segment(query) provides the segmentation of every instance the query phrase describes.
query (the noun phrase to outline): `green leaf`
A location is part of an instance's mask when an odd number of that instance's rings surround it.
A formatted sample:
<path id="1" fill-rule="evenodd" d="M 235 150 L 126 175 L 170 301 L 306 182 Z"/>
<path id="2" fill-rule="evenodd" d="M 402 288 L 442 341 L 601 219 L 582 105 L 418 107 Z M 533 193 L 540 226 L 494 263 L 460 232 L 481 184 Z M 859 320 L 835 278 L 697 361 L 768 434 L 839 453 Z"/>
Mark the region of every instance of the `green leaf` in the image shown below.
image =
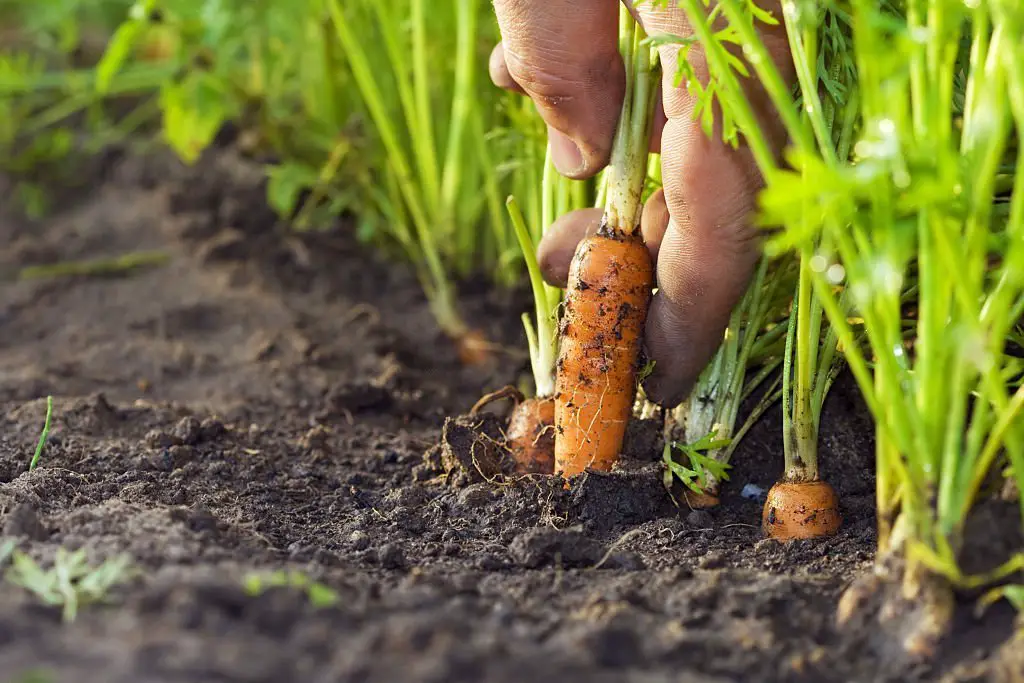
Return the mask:
<path id="1" fill-rule="evenodd" d="M 668 471 L 694 492 L 702 494 L 713 477 L 725 481 L 729 480 L 728 471 L 730 465 L 707 455 L 703 451 L 716 451 L 730 444 L 729 439 L 717 439 L 713 433 L 688 446 L 677 443 L 666 444 L 663 453 L 663 461 Z M 677 461 L 672 455 L 673 450 L 685 455 L 689 465 Z M 665 482 L 667 487 L 671 487 L 671 477 L 667 476 Z"/>
<path id="2" fill-rule="evenodd" d="M 225 85 L 213 74 L 205 72 L 191 72 L 180 82 L 168 82 L 161 88 L 160 103 L 163 113 L 163 133 L 166 141 L 186 164 L 194 164 L 210 144 L 226 120 L 235 113 L 237 107 L 228 95 Z"/>
<path id="3" fill-rule="evenodd" d="M 140 0 L 131 9 L 130 18 L 120 25 L 109 42 L 103 56 L 96 67 L 96 88 L 101 94 L 107 92 L 114 77 L 121 70 L 139 39 L 149 26 L 149 17 L 155 4 L 155 0 Z"/>
<path id="4" fill-rule="evenodd" d="M 278 215 L 284 217 L 293 215 L 297 207 L 298 200 L 302 192 L 316 185 L 318 181 L 318 173 L 314 168 L 295 162 L 286 162 L 279 165 L 268 167 L 267 172 L 268 177 L 267 194 L 268 202 Z"/>

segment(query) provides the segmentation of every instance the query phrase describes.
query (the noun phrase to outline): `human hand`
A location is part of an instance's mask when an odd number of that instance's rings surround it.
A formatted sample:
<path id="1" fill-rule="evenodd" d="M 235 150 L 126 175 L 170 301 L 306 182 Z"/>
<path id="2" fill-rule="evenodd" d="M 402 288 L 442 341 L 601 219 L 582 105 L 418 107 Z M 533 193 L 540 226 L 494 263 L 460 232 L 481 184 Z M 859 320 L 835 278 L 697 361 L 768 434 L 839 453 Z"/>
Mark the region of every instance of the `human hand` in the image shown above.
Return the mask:
<path id="1" fill-rule="evenodd" d="M 657 288 L 648 315 L 644 341 L 646 356 L 656 364 L 643 386 L 650 399 L 669 408 L 683 401 L 721 343 L 732 310 L 746 289 L 760 252 L 750 219 L 763 181 L 749 151 L 741 145 L 737 150 L 722 141 L 719 125 L 709 139 L 692 115 L 696 101 L 683 87 L 674 87 L 679 47 L 669 45 L 660 49 L 664 73 L 651 150 L 662 154 L 662 187 L 644 206 L 641 229 L 656 264 Z M 494 4 L 503 40 L 491 54 L 490 75 L 498 86 L 530 96 L 548 127 L 553 163 L 564 176 L 579 179 L 595 176 L 608 162 L 625 87 L 624 67 L 618 49 L 618 0 L 495 0 Z M 597 230 L 603 212 L 599 209 L 583 209 L 559 218 L 538 246 L 538 259 L 548 284 L 564 287 L 577 242 Z M 664 33 L 685 36 L 691 33 L 685 13 L 669 0 L 670 8 L 653 8 L 648 0 L 639 0 L 632 9 L 649 35 Z M 780 20 L 777 26 L 763 28 L 762 38 L 787 82 L 796 81 L 778 1 L 774 0 L 764 7 Z M 747 80 L 747 97 L 778 152 L 786 136 L 766 95 L 753 77 Z M 702 51 L 694 47 L 688 55 L 696 76 L 706 85 L 708 74 Z"/>

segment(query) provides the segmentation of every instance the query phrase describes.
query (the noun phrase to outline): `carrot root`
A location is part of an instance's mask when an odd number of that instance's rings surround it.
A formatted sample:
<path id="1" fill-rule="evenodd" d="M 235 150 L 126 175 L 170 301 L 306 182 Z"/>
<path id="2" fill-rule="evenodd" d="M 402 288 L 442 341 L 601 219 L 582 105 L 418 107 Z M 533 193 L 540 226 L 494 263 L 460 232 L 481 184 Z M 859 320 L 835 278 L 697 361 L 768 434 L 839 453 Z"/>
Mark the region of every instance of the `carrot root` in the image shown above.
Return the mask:
<path id="1" fill-rule="evenodd" d="M 561 325 L 555 399 L 555 470 L 567 479 L 588 469 L 607 471 L 617 462 L 634 403 L 642 337 L 653 284 L 653 267 L 648 249 L 639 236 L 611 235 L 599 233 L 580 242 L 571 265 Z"/>
<path id="2" fill-rule="evenodd" d="M 474 416 L 478 414 L 483 408 L 490 404 L 503 399 L 511 399 L 516 406 L 522 403 L 525 399 L 524 395 L 516 387 L 509 385 L 481 397 L 469 411 L 469 415 Z"/>
<path id="3" fill-rule="evenodd" d="M 769 492 L 763 509 L 762 528 L 769 537 L 782 542 L 831 536 L 837 533 L 841 525 L 837 494 L 831 485 L 823 481 L 795 482 L 782 482 L 776 483 Z"/>

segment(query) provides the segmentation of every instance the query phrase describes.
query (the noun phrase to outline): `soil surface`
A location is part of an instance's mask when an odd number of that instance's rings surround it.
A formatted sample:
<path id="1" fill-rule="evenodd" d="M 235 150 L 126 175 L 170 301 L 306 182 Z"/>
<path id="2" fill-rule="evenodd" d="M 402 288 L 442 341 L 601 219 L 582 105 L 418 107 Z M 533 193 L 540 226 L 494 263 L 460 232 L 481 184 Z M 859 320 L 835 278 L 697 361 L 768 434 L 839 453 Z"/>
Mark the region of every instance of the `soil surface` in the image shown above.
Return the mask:
<path id="1" fill-rule="evenodd" d="M 515 381 L 528 367 L 517 314 L 529 305 L 528 291 L 496 292 L 479 281 L 463 285 L 464 310 L 499 347 L 492 366 L 465 369 L 435 325 L 412 272 L 361 247 L 344 221 L 317 234 L 291 234 L 265 205 L 261 167 L 221 148 L 190 170 L 165 157 L 110 154 L 81 172 L 89 181 L 38 224 L 9 213 L 0 216 L 0 529 L 23 552 L 48 568 L 58 548 L 83 549 L 94 565 L 126 553 L 135 568 L 97 604 L 82 605 L 74 622 L 62 621 L 61 609 L 8 582 L 0 590 L 0 680 L 89 683 L 198 682 L 422 682 L 601 681 L 716 683 L 1024 680 L 1020 648 L 1007 643 L 1013 615 L 1001 606 L 974 620 L 967 605 L 938 661 L 911 669 L 881 656 L 872 632 L 835 629 L 837 596 L 873 562 L 874 532 L 871 424 L 849 380 L 839 381 L 826 408 L 821 446 L 824 473 L 843 500 L 844 529 L 834 539 L 781 546 L 760 537 L 760 502 L 741 495 L 747 483 L 767 490 L 782 469 L 777 408 L 742 443 L 720 507 L 707 513 L 677 508 L 661 485 L 659 426 L 640 422 L 631 432 L 622 470 L 609 475 L 585 474 L 568 490 L 542 477 L 493 483 L 476 470 L 451 470 L 450 463 L 501 433 L 499 416 L 462 417 L 479 396 Z M 116 273 L 18 279 L 19 269 L 156 250 L 165 261 Z M 28 471 L 49 394 L 55 398 L 53 429 L 38 467 Z M 316 582 L 317 590 L 269 585 L 282 569 Z"/>

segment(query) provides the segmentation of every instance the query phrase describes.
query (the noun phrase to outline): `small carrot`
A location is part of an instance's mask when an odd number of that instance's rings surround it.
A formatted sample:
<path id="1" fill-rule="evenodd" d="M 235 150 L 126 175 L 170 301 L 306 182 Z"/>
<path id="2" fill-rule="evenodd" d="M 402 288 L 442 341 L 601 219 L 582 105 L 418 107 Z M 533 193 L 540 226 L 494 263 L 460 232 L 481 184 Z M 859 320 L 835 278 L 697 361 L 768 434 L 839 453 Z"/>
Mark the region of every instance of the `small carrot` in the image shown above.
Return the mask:
<path id="1" fill-rule="evenodd" d="M 571 265 L 560 328 L 555 397 L 555 469 L 567 479 L 589 468 L 608 471 L 618 459 L 635 398 L 643 332 L 653 287 L 654 270 L 649 252 L 638 232 L 659 66 L 656 50 L 645 43 L 646 36 L 624 5 L 620 12 L 620 43 L 629 81 L 606 178 L 607 194 L 602 224 L 597 234 L 580 242 Z"/>
<path id="2" fill-rule="evenodd" d="M 554 470 L 554 401 L 550 396 L 526 399 L 519 390 L 511 386 L 507 386 L 501 389 L 484 396 L 471 408 L 470 415 L 475 415 L 485 406 L 493 402 L 507 398 L 512 399 L 515 405 L 509 418 L 508 427 L 505 434 L 505 447 L 511 456 L 513 463 L 513 471 L 518 474 L 552 474 Z"/>
<path id="3" fill-rule="evenodd" d="M 477 329 L 470 329 L 462 333 L 450 335 L 455 343 L 458 356 L 462 364 L 471 367 L 486 365 L 493 357 L 494 345 L 490 342 L 482 331 Z"/>
<path id="4" fill-rule="evenodd" d="M 562 292 L 544 282 L 536 256 L 537 246 L 514 197 L 509 197 L 506 203 L 509 214 L 530 278 L 534 299 L 534 316 L 524 313 L 522 319 L 527 339 L 535 391 L 534 397 L 527 399 L 516 388 L 508 387 L 482 399 L 483 404 L 502 397 L 515 397 L 516 404 L 509 418 L 505 444 L 512 456 L 515 472 L 521 474 L 554 474 L 555 424 L 555 404 L 554 400 L 557 352 L 557 329 L 555 324 Z M 563 210 L 582 208 L 585 201 L 574 181 L 558 176 L 549 149 L 544 165 L 543 180 L 540 187 L 541 221 L 541 234 L 547 231 L 555 220 L 556 206 Z"/>
<path id="5" fill-rule="evenodd" d="M 837 533 L 841 525 L 838 496 L 832 486 L 820 480 L 801 482 L 781 481 L 775 484 L 769 492 L 762 512 L 762 526 L 766 536 L 782 542 L 831 536 Z"/>
<path id="6" fill-rule="evenodd" d="M 551 397 L 526 399 L 513 410 L 506 435 L 509 447 L 515 461 L 517 472 L 528 474 L 552 474 L 554 470 L 554 401 Z"/>
<path id="7" fill-rule="evenodd" d="M 820 415 L 824 400 L 842 364 L 835 332 L 831 330 L 822 337 L 821 331 L 822 317 L 820 304 L 810 287 L 810 267 L 807 259 L 801 258 L 796 291 L 788 322 L 782 381 L 784 474 L 769 492 L 762 514 L 762 526 L 766 536 L 782 542 L 831 536 L 836 534 L 841 526 L 838 494 L 821 476 L 818 461 L 818 444 Z"/>

